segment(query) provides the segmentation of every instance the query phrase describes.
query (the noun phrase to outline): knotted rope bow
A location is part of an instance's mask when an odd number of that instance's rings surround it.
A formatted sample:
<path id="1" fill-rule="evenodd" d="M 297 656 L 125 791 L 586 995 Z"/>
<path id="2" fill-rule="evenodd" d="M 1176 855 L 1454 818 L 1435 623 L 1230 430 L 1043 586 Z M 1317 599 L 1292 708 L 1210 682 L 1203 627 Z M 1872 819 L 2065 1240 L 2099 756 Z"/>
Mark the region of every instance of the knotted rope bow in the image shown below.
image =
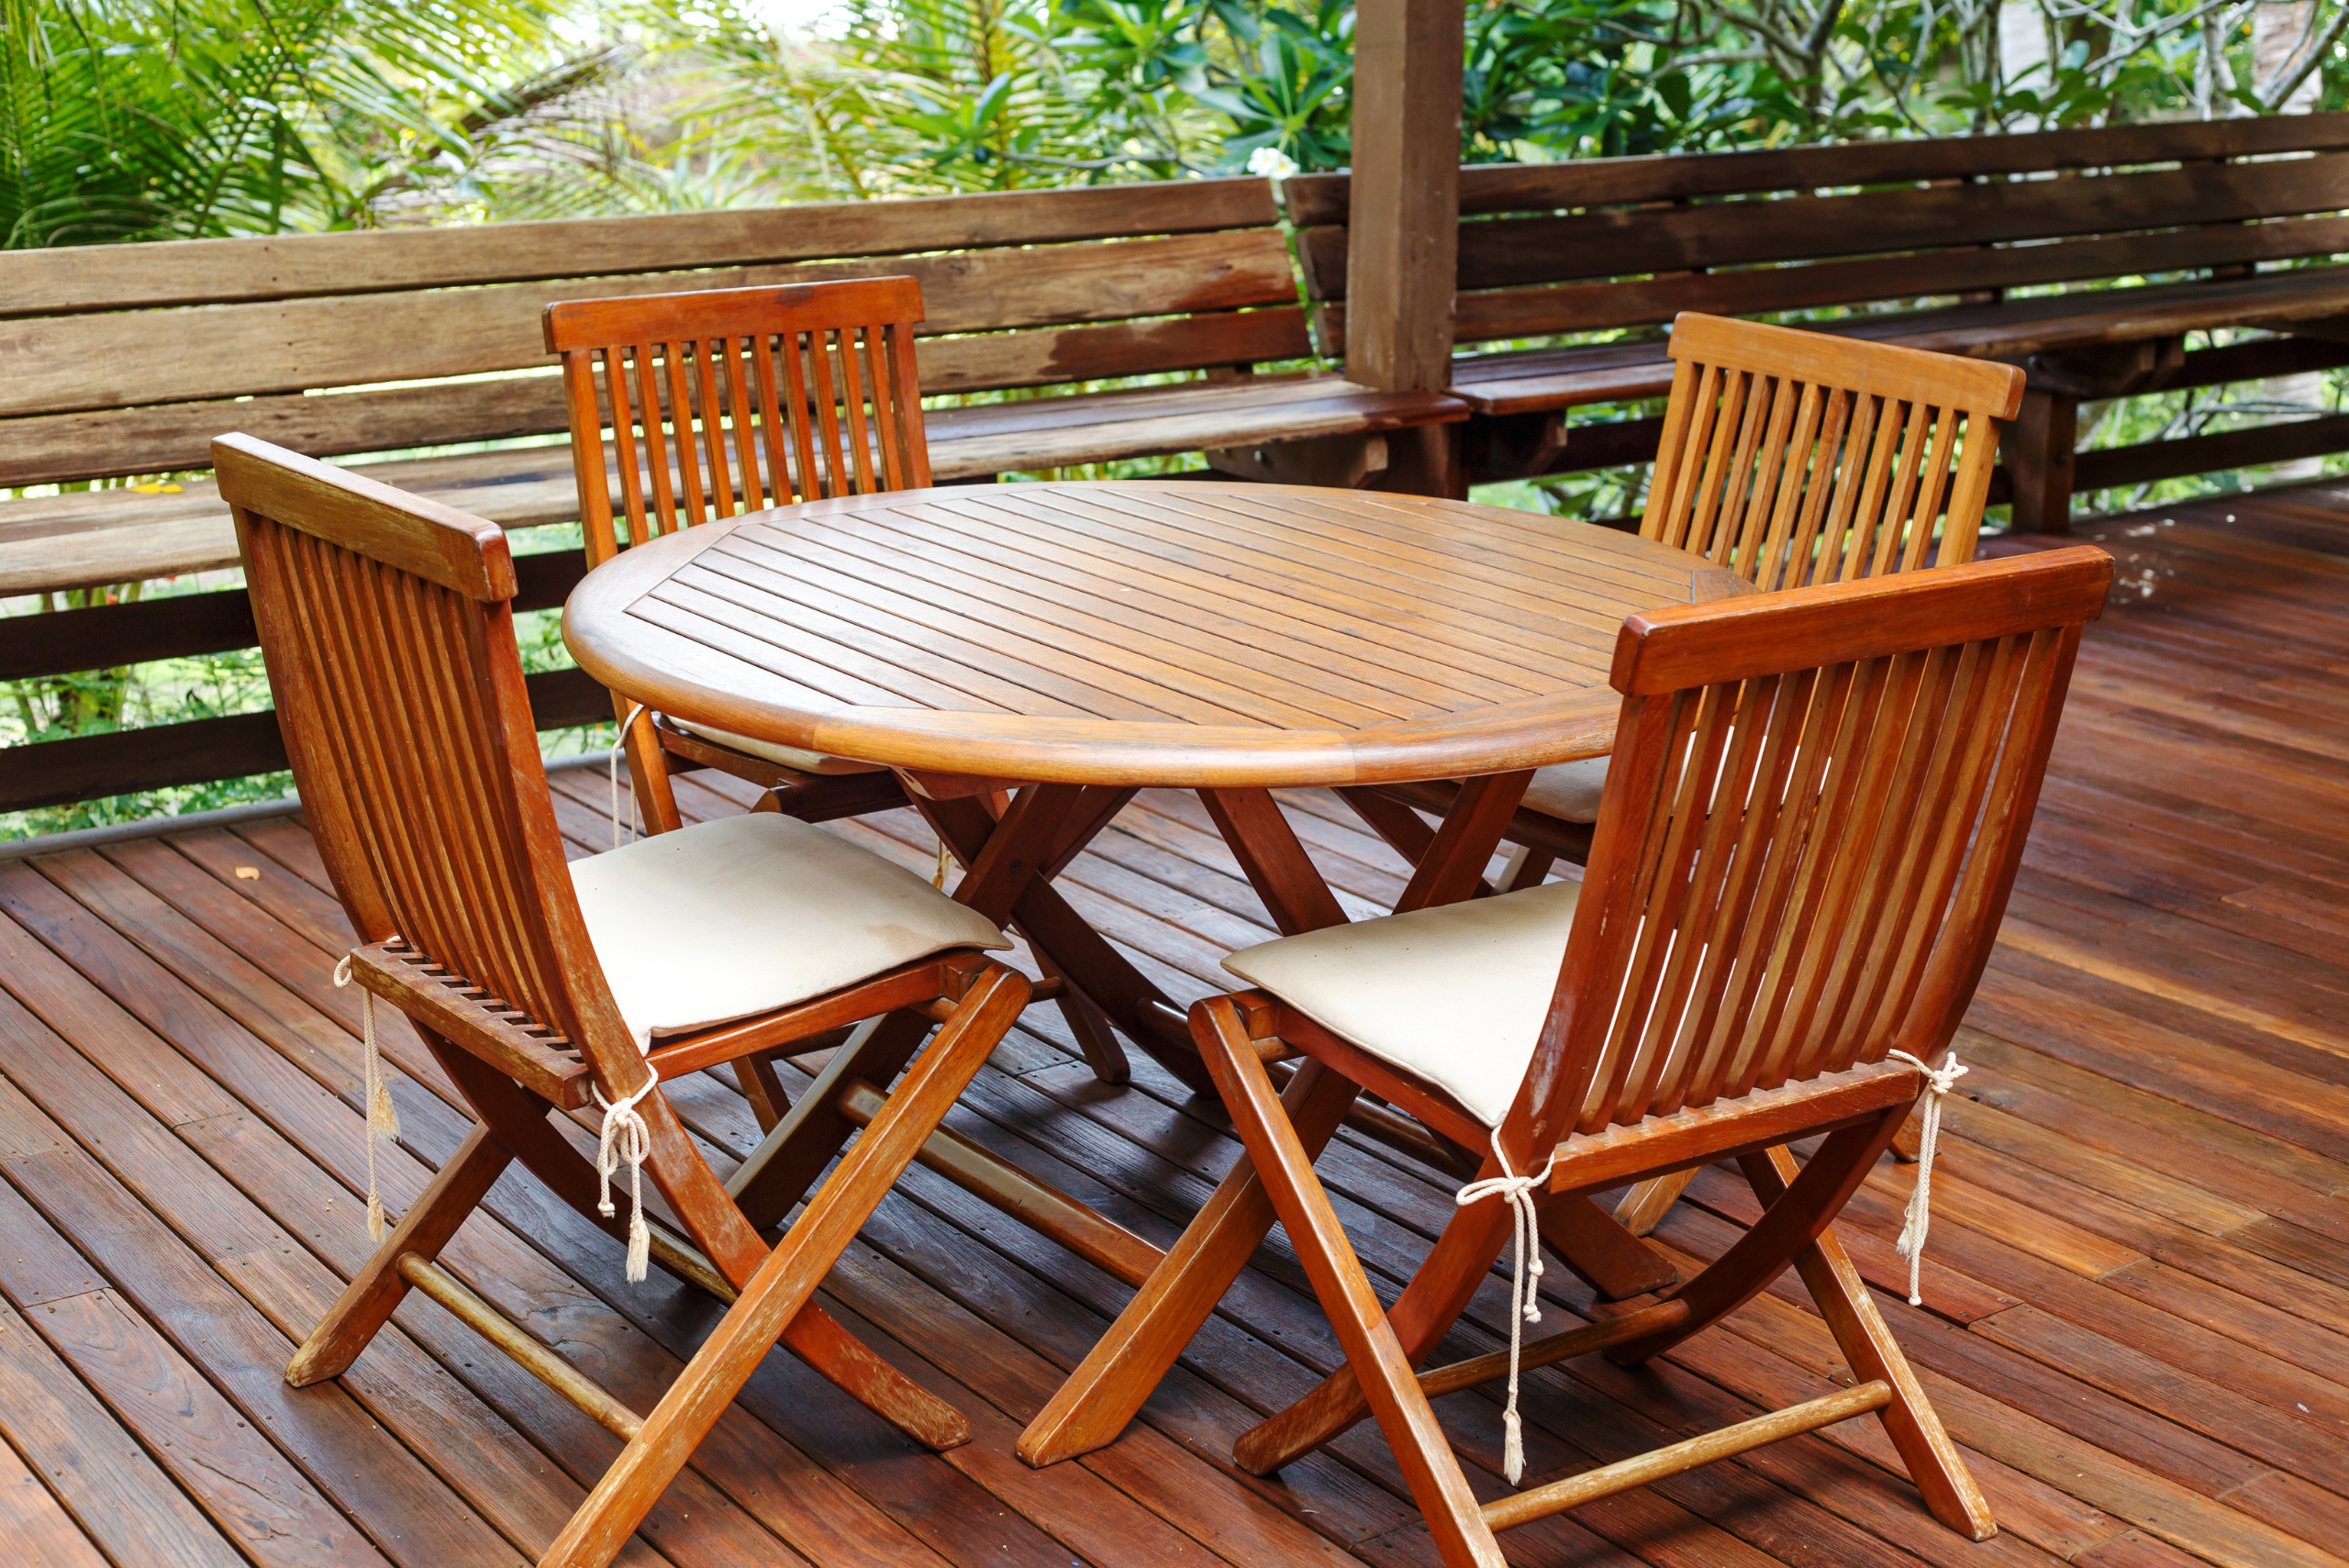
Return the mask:
<path id="1" fill-rule="evenodd" d="M 618 738 L 610 754 L 608 767 L 610 789 L 613 849 L 621 848 L 619 793 L 619 766 L 628 734 L 637 720 L 646 710 L 645 704 L 638 703 L 633 706 L 620 726 Z M 633 843 L 638 830 L 638 814 L 632 794 L 629 818 L 629 841 Z"/>
<path id="2" fill-rule="evenodd" d="M 1910 1272 L 1909 1299 L 1910 1306 L 1920 1306 L 1920 1283 L 1921 1258 L 1930 1225 L 1931 1176 L 1940 1132 L 1943 1099 L 1968 1068 L 1958 1062 L 1954 1048 L 1947 1051 L 1939 1069 L 1909 1053 L 1892 1050 L 1887 1057 L 1912 1063 L 1925 1074 L 1928 1091 L 1922 1114 L 1915 1184 L 1907 1207 L 1903 1227 L 1897 1242 L 1897 1253 L 1909 1262 Z"/>
<path id="3" fill-rule="evenodd" d="M 378 1190 L 376 1144 L 379 1140 L 395 1142 L 400 1134 L 399 1122 L 382 1064 L 375 1029 L 373 993 L 362 985 L 362 996 L 366 1132 L 367 1195 L 366 1220 L 371 1240 L 381 1241 L 386 1233 L 386 1223 Z M 337 988 L 347 987 L 352 982 L 353 954 L 348 952 L 334 968 L 332 978 Z M 397 944 L 401 939 L 394 934 L 387 944 Z"/>
<path id="4" fill-rule="evenodd" d="M 1465 1207 L 1497 1195 L 1509 1207 L 1514 1256 L 1509 1313 L 1510 1337 L 1508 1400 L 1504 1416 L 1504 1473 L 1512 1485 L 1520 1479 L 1524 1468 L 1520 1419 L 1518 1408 L 1522 1326 L 1542 1320 L 1536 1298 L 1543 1268 L 1539 1252 L 1538 1217 L 1531 1194 L 1548 1181 L 1558 1155 L 1555 1147 L 1540 1172 L 1521 1176 L 1513 1173 L 1496 1129 L 1490 1145 L 1504 1174 L 1462 1186 L 1455 1195 L 1456 1206 Z"/>
<path id="5" fill-rule="evenodd" d="M 610 1195 L 611 1179 L 623 1159 L 629 1164 L 631 1193 L 631 1215 L 628 1231 L 625 1278 L 631 1284 L 646 1278 L 649 1254 L 649 1232 L 643 1216 L 640 1165 L 651 1151 L 649 1129 L 636 1107 L 657 1085 L 660 1075 L 647 1062 L 647 1080 L 638 1090 L 616 1102 L 606 1101 L 598 1085 L 591 1084 L 591 1095 L 603 1112 L 596 1162 L 599 1176 L 598 1212 L 608 1218 L 616 1213 Z"/>

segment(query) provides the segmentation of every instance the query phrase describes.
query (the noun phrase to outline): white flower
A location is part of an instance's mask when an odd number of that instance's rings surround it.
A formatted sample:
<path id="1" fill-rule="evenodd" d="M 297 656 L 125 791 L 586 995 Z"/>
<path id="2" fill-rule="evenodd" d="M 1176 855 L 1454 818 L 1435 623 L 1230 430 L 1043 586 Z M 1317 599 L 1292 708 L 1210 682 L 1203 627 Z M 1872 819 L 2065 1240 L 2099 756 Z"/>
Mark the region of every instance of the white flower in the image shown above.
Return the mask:
<path id="1" fill-rule="evenodd" d="M 1246 163 L 1248 173 L 1283 180 L 1297 173 L 1300 165 L 1275 146 L 1264 146 L 1253 150 Z"/>

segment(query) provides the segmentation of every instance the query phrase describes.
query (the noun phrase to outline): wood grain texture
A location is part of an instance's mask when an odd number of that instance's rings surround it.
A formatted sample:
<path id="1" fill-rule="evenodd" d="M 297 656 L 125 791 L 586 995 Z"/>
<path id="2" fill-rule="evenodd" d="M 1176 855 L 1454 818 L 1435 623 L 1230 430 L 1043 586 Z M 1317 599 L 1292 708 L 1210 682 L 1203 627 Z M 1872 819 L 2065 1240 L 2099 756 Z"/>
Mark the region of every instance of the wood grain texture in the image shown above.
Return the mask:
<path id="1" fill-rule="evenodd" d="M 0 322 L 0 364 L 8 370 L 0 414 L 62 411 L 475 373 L 543 363 L 540 313 L 552 300 L 673 293 L 685 282 L 707 288 L 765 286 L 900 272 L 918 277 L 930 304 L 928 332 L 965 332 L 1288 304 L 1296 297 L 1286 250 L 1275 230 L 1242 231 L 896 259 L 885 264 L 836 263 L 631 276 L 601 276 L 410 294 L 205 306 L 175 312 L 168 339 L 137 311 Z"/>
<path id="2" fill-rule="evenodd" d="M 1615 627 L 1632 607 L 1738 592 L 1731 575 L 1637 539 L 1461 504 L 1275 487 L 1130 482 L 841 498 L 707 527 L 629 552 L 582 584 L 566 614 L 566 637 L 584 667 L 612 689 L 690 719 L 841 756 L 938 772 L 1081 783 L 1261 785 L 1435 776 L 1519 769 L 1603 750 L 1609 700 L 1596 689 Z"/>

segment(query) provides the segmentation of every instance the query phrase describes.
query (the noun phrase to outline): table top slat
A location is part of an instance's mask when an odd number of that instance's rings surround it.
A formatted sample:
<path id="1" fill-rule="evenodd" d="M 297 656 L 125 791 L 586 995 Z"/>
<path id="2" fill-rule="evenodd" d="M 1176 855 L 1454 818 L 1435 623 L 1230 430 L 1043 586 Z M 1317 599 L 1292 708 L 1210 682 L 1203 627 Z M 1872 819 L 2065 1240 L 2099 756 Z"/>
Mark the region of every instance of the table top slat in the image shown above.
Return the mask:
<path id="1" fill-rule="evenodd" d="M 1400 717 L 1432 709 L 1447 710 L 1479 701 L 1458 686 L 1440 684 L 1336 649 L 1318 648 L 1289 635 L 1269 620 L 1242 622 L 1229 605 L 1201 605 L 1166 591 L 1163 582 L 1124 562 L 1071 560 L 998 533 L 991 557 L 960 553 L 931 514 L 901 508 L 864 515 L 859 528 L 867 549 L 932 570 L 959 570 L 1036 613 L 1083 615 L 1071 605 L 1107 600 L 1150 618 L 1156 635 L 1352 701 Z"/>

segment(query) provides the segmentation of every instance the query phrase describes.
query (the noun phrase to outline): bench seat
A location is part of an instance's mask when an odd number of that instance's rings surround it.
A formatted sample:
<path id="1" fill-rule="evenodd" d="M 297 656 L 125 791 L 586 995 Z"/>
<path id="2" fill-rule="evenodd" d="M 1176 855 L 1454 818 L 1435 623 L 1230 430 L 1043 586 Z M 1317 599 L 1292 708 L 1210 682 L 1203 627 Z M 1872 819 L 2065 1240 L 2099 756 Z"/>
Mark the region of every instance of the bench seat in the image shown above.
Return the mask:
<path id="1" fill-rule="evenodd" d="M 2122 288 L 1805 324 L 1813 330 L 1972 357 L 2023 361 L 2033 354 L 2165 338 L 2221 328 L 2262 328 L 2281 332 L 2349 332 L 2349 266 L 2329 266 L 2224 280 Z M 1462 355 L 1454 361 L 1453 393 L 1480 414 L 1506 416 L 1665 396 L 1673 374 L 1661 340 Z"/>
<path id="2" fill-rule="evenodd" d="M 942 484 L 1134 457 L 1379 432 L 1468 417 L 1468 404 L 1442 394 L 1379 392 L 1332 375 L 1292 375 L 1190 382 L 1124 392 L 1026 398 L 940 409 L 926 416 L 933 477 Z M 239 558 L 232 523 L 210 480 L 199 480 L 173 491 L 149 494 L 120 488 L 0 502 L 0 595 L 149 579 L 234 566 Z M 512 528 L 571 522 L 579 511 L 569 446 L 560 442 L 451 457 L 356 464 L 355 471 Z M 233 408 L 220 416 L 233 428 Z"/>

